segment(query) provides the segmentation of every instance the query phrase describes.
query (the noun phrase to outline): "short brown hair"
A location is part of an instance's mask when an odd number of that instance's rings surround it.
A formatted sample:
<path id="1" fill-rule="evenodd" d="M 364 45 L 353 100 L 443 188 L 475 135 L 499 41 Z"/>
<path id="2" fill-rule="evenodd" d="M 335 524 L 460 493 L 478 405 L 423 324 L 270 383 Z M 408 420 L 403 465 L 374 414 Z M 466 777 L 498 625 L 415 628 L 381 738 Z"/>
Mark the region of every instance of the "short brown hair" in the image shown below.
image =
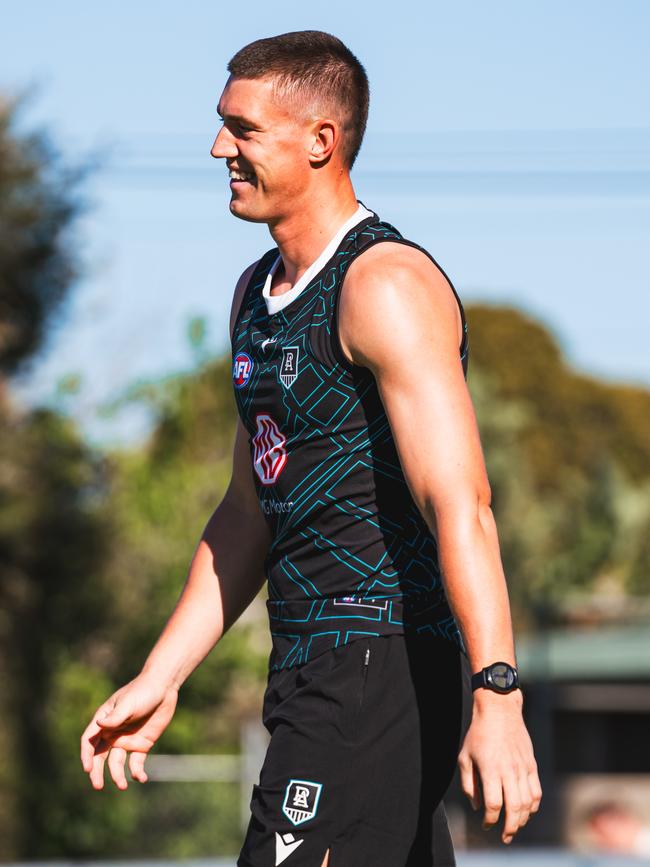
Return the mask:
<path id="1" fill-rule="evenodd" d="M 319 110 L 333 111 L 343 129 L 342 156 L 348 168 L 352 167 L 359 151 L 366 126 L 369 102 L 369 85 L 364 67 L 342 41 L 330 34 L 320 31 L 306 30 L 287 33 L 257 40 L 245 46 L 233 56 L 226 69 L 235 77 L 253 79 L 267 77 L 275 78 L 275 91 L 280 98 L 292 98 L 301 106 L 317 106 Z"/>

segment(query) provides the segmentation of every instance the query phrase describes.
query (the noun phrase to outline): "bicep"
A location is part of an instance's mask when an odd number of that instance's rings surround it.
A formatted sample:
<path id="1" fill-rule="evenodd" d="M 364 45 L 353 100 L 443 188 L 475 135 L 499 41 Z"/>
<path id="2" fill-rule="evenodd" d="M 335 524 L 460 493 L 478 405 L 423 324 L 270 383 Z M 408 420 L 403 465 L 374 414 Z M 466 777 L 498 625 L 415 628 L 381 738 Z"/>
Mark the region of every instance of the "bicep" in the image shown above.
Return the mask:
<path id="1" fill-rule="evenodd" d="M 423 341 L 415 340 L 410 349 L 418 359 L 417 371 L 407 362 L 414 357 L 409 351 L 408 360 L 385 356 L 375 373 L 381 398 L 389 420 L 404 473 L 416 501 L 422 510 L 438 516 L 446 509 L 462 507 L 473 501 L 490 501 L 489 487 L 474 408 L 461 370 L 456 351 L 453 362 L 444 360 Z"/>
<path id="2" fill-rule="evenodd" d="M 402 260 L 399 266 L 391 268 L 386 260 L 384 268 L 360 272 L 342 312 L 346 320 L 345 327 L 358 360 L 373 372 L 392 431 L 406 480 L 419 507 L 438 516 L 445 509 L 463 507 L 477 499 L 489 502 L 489 488 L 475 413 L 464 376 L 458 349 L 457 305 L 446 279 L 439 271 L 425 271 Z"/>

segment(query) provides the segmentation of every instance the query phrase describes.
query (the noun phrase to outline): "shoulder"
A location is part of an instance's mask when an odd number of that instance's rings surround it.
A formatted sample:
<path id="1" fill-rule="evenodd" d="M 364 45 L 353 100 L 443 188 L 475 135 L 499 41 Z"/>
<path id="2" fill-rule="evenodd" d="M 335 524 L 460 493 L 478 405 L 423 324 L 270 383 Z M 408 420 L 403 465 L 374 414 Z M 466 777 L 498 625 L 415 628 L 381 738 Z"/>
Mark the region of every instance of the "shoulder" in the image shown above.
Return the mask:
<path id="1" fill-rule="evenodd" d="M 455 359 L 462 336 L 462 324 L 458 302 L 448 279 L 440 267 L 422 250 L 399 242 L 383 241 L 358 255 L 349 267 L 340 300 L 339 319 L 339 334 L 344 353 L 355 363 L 374 368 L 377 361 L 375 355 L 382 352 L 384 344 L 416 340 L 427 331 L 430 337 L 435 335 L 437 344 L 445 350 L 450 349 Z"/>
<path id="2" fill-rule="evenodd" d="M 241 274 L 236 283 L 231 305 L 229 331 L 231 336 L 243 298 L 243 296 L 257 266 L 261 260 L 260 258 L 248 266 Z"/>

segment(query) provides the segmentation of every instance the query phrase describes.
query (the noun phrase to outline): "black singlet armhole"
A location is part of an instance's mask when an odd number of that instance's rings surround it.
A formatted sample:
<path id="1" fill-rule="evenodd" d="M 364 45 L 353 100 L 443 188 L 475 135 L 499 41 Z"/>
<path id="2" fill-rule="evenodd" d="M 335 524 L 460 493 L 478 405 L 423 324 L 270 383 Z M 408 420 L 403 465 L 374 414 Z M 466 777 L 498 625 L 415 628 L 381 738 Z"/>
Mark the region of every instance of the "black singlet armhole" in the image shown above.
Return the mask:
<path id="1" fill-rule="evenodd" d="M 465 368 L 468 345 L 468 328 L 464 309 L 459 296 L 452 282 L 444 270 L 431 254 L 424 248 L 415 242 L 399 237 L 380 237 L 368 242 L 357 255 L 355 259 L 368 249 L 376 244 L 390 241 L 390 242 L 403 244 L 419 250 L 425 254 L 441 272 L 447 281 L 455 297 L 460 310 L 462 327 L 462 339 L 459 349 L 461 362 Z M 332 317 L 331 332 L 332 351 L 338 363 L 348 371 L 353 371 L 361 366 L 352 363 L 345 357 L 340 341 L 338 320 L 340 299 L 345 280 L 345 274 L 335 297 Z"/>
<path id="2" fill-rule="evenodd" d="M 277 246 L 269 250 L 259 259 L 242 294 L 240 303 L 230 335 L 231 347 L 243 312 L 249 302 L 252 289 L 263 272 L 268 269 L 279 253 Z"/>

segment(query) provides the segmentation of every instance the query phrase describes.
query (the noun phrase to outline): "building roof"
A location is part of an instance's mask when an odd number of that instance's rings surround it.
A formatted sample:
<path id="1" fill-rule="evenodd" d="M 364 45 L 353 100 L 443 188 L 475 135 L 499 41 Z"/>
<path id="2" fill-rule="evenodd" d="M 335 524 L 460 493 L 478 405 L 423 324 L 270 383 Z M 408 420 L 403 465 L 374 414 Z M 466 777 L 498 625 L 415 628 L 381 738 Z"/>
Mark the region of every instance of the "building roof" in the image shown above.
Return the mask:
<path id="1" fill-rule="evenodd" d="M 592 679 L 625 678 L 650 679 L 650 624 L 624 627 L 607 626 L 584 628 L 568 628 L 549 630 L 544 633 L 523 636 L 517 640 L 517 661 L 523 680 L 540 679 L 556 680 L 577 678 Z"/>

